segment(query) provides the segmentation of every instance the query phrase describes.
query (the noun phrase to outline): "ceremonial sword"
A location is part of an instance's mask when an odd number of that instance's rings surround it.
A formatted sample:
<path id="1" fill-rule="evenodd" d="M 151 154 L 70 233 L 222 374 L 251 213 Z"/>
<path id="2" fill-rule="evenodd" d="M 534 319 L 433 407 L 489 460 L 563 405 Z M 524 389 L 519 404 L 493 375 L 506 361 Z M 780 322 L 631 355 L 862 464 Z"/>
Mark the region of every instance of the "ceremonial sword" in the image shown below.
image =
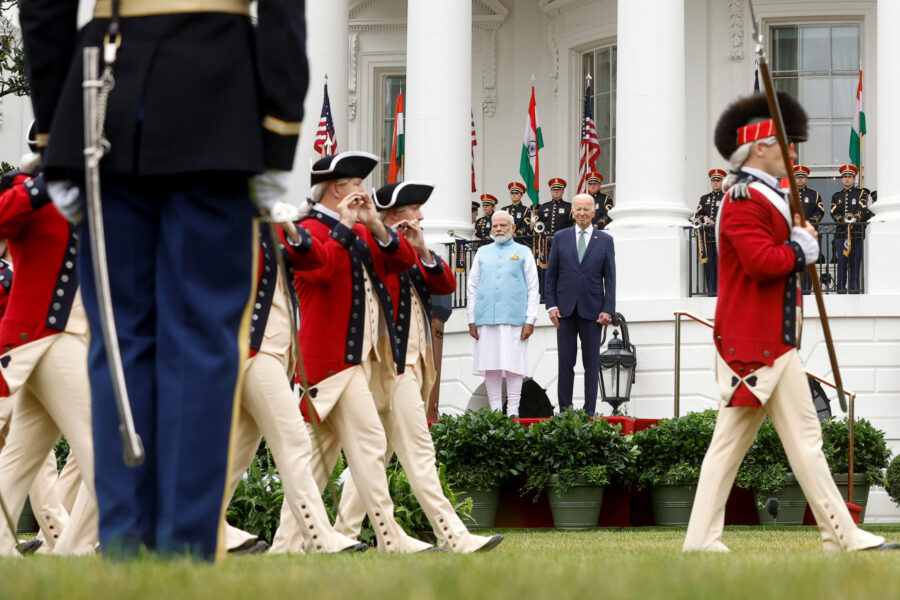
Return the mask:
<path id="1" fill-rule="evenodd" d="M 792 214 L 799 215 L 801 226 L 807 225 L 800 201 L 798 188 L 794 177 L 790 176 L 792 172 L 786 132 L 781 111 L 777 99 L 762 40 L 762 36 L 754 13 L 752 0 L 748 1 L 756 46 L 755 51 L 769 107 L 769 111 L 776 130 L 776 138 L 780 147 L 790 189 L 789 197 Z M 824 302 L 820 281 L 814 264 L 807 265 L 807 272 L 814 290 L 819 314 L 839 401 L 842 411 L 847 412 L 847 404 Z"/>
<path id="2" fill-rule="evenodd" d="M 112 71 L 117 47 L 121 39 L 117 31 L 114 37 L 107 35 L 104 41 L 104 70 L 102 78 L 98 76 L 98 68 L 100 49 L 96 47 L 85 47 L 83 53 L 83 88 L 85 177 L 87 202 L 87 212 L 94 279 L 100 314 L 100 323 L 119 419 L 119 428 L 124 448 L 124 461 L 127 466 L 138 466 L 144 461 L 144 451 L 141 440 L 135 429 L 116 330 L 110 286 L 100 190 L 100 161 L 109 150 L 110 146 L 103 133 L 109 91 L 115 86 Z"/>

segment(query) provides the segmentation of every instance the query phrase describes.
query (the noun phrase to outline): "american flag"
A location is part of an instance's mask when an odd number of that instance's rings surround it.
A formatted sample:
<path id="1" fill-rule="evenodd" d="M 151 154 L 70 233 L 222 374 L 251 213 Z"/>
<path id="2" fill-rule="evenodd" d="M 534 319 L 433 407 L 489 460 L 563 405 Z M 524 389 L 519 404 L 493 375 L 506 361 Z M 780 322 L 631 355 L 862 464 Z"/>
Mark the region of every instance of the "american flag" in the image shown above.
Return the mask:
<path id="1" fill-rule="evenodd" d="M 585 92 L 584 107 L 584 114 L 580 146 L 579 179 L 577 193 L 584 193 L 586 189 L 587 174 L 596 170 L 595 164 L 601 153 L 600 147 L 593 115 L 593 108 L 591 98 L 590 78 Z"/>
<path id="2" fill-rule="evenodd" d="M 470 112 L 471 116 L 471 178 L 472 182 L 471 191 L 476 192 L 477 191 L 476 184 L 474 164 L 474 148 L 477 144 L 476 133 L 474 121 L 474 114 Z"/>
<path id="3" fill-rule="evenodd" d="M 327 88 L 327 83 L 324 84 L 324 97 L 320 119 L 314 142 L 314 150 L 320 153 L 321 156 L 329 155 L 333 155 L 337 153 L 337 144 Z"/>

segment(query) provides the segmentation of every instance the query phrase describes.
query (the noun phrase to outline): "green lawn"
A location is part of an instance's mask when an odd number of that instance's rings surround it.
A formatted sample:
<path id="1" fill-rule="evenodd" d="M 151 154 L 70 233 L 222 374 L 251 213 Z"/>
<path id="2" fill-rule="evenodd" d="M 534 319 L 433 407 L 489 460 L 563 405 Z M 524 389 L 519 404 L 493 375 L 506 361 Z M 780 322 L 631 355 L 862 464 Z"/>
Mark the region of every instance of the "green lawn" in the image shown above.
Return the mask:
<path id="1" fill-rule="evenodd" d="M 653 528 L 567 532 L 541 529 L 501 531 L 507 540 L 491 553 L 462 556 L 444 553 L 407 556 L 384 555 L 371 551 L 361 555 L 294 557 L 265 555 L 230 557 L 222 566 L 149 560 L 115 564 L 96 558 L 62 559 L 34 556 L 19 560 L 0 560 L 0 598 L 45 598 L 107 600 L 123 598 L 192 598 L 274 600 L 291 598 L 330 599 L 376 598 L 530 600 L 537 598 L 598 599 L 638 598 L 652 600 L 711 598 L 848 599 L 900 599 L 900 551 L 877 553 L 823 553 L 820 548 L 818 531 L 811 527 L 774 529 L 742 527 L 726 529 L 725 541 L 734 551 L 727 555 L 683 554 L 679 551 L 685 530 Z M 900 525 L 866 526 L 890 539 L 900 539 Z"/>

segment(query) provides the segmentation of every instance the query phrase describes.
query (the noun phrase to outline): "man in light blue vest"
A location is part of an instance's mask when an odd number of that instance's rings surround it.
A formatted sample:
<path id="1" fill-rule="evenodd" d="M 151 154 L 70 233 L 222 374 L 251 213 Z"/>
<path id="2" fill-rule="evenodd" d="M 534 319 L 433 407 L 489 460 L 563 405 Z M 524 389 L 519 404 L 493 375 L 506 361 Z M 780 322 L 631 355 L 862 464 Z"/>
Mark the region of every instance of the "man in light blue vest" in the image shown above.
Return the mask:
<path id="1" fill-rule="evenodd" d="M 513 241 L 514 219 L 508 212 L 498 212 L 493 214 L 490 238 L 495 242 L 478 249 L 468 276 L 467 291 L 468 322 L 471 336 L 476 340 L 473 359 L 473 374 L 485 377 L 485 385 L 491 409 L 502 412 L 502 378 L 507 378 L 507 415 L 517 419 L 523 379 L 527 371 L 527 341 L 533 332 L 539 304 L 539 285 L 535 261 L 529 248 Z"/>

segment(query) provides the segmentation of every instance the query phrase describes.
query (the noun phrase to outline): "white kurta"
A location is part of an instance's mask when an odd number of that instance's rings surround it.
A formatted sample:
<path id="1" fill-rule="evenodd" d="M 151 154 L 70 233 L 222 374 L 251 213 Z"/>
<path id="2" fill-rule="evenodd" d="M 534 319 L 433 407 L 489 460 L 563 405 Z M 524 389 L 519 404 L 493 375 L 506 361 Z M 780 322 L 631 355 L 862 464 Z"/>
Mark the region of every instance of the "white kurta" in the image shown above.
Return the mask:
<path id="1" fill-rule="evenodd" d="M 473 375 L 483 376 L 488 370 L 502 370 L 521 375 L 527 375 L 527 356 L 528 340 L 521 340 L 521 325 L 478 325 L 479 339 L 475 341 L 473 357 Z M 526 313 L 526 323 L 534 325 L 539 305 L 539 286 L 536 262 L 529 251 L 522 262 L 528 293 Z M 475 305 L 480 275 L 479 263 L 476 255 L 472 263 L 467 282 L 467 306 L 468 320 L 470 324 L 475 322 Z"/>

